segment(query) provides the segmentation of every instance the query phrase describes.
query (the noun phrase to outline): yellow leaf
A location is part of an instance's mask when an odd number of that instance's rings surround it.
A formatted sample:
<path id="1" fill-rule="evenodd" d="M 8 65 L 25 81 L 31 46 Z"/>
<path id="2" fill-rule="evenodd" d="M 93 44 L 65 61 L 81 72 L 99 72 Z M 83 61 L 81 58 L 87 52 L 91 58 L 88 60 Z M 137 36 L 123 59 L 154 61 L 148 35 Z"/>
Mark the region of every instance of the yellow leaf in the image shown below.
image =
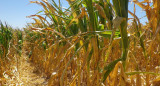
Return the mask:
<path id="1" fill-rule="evenodd" d="M 78 71 L 77 71 L 74 78 L 73 79 L 69 86 L 76 86 L 76 80 L 78 77 L 77 73 L 78 75 Z"/>

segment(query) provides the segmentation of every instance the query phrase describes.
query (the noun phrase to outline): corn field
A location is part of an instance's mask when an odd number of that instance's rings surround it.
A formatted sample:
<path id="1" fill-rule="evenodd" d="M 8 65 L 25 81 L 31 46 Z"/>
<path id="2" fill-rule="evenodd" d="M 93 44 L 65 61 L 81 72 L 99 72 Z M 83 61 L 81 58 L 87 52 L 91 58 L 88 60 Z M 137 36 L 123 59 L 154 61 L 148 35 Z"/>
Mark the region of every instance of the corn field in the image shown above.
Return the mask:
<path id="1" fill-rule="evenodd" d="M 160 86 L 160 27 L 160 8 L 159 6 L 160 0 L 92 0 L 66 0 L 70 6 L 68 8 L 64 8 L 62 4 L 63 0 L 59 0 L 57 4 L 55 1 L 57 0 L 43 0 L 39 1 L 29 1 L 33 5 L 37 4 L 42 6 L 43 10 L 36 13 L 26 17 L 34 20 L 34 22 L 28 23 L 23 30 L 16 29 L 12 29 L 8 24 L 4 24 L 0 21 L 0 85 L 5 86 L 10 86 L 7 82 L 8 78 L 12 78 L 15 73 L 11 73 L 13 63 L 19 63 L 25 54 L 27 58 L 32 65 L 35 66 L 36 73 L 38 72 L 40 75 L 45 77 L 46 83 L 45 85 L 33 85 L 36 86 Z M 136 9 L 135 5 L 141 8 L 146 12 L 145 16 L 147 19 L 145 24 L 141 23 L 140 19 L 136 13 Z M 130 3 L 134 4 L 133 12 L 128 9 Z M 16 64 L 17 72 L 21 66 L 17 65 Z M 22 85 L 12 84 L 11 86 L 21 86 Z M 32 86 L 30 85 L 23 85 L 22 86 Z M 131 18 L 127 17 L 130 15 L 132 16 Z"/>

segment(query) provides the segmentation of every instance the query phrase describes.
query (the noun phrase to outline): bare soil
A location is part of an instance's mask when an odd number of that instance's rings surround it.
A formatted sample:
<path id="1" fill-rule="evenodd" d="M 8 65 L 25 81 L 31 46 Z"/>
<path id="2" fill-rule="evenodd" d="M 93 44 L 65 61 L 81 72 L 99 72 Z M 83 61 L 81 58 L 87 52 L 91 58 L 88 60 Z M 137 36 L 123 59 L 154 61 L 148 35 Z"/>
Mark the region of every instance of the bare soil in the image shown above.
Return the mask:
<path id="1" fill-rule="evenodd" d="M 37 72 L 36 72 L 35 68 L 36 69 L 34 65 L 31 63 L 26 55 L 23 55 L 20 57 L 15 61 L 13 61 L 13 62 L 9 71 L 10 71 L 9 73 L 5 72 L 4 75 L 6 79 L 5 83 L 2 83 L 6 86 L 47 86 L 47 82 L 44 76 L 41 74 Z"/>

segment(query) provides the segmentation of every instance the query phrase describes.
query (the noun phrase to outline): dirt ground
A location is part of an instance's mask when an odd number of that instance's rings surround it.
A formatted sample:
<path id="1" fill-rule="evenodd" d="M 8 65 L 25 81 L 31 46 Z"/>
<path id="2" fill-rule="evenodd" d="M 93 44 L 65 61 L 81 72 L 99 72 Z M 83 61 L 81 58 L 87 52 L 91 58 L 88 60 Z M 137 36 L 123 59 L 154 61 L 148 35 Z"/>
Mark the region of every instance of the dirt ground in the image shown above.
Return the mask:
<path id="1" fill-rule="evenodd" d="M 9 73 L 5 72 L 4 75 L 6 79 L 5 83 L 4 84 L 3 82 L 4 86 L 47 86 L 47 82 L 44 76 L 43 75 L 38 73 L 35 69 L 36 69 L 34 65 L 29 61 L 27 56 L 26 55 L 22 55 L 21 57 L 12 63 L 14 65 L 11 65 L 10 72 L 12 73 Z"/>

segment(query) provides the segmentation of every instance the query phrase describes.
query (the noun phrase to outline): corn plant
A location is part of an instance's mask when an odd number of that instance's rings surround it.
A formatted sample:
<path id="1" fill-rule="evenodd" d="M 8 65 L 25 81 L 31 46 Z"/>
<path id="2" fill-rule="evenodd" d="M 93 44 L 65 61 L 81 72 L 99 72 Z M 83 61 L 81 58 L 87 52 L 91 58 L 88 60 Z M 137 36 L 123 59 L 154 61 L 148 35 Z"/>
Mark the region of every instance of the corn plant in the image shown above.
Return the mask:
<path id="1" fill-rule="evenodd" d="M 1 47 L 1 59 L 5 58 L 8 52 L 9 46 L 10 41 L 12 37 L 11 28 L 10 29 L 7 25 L 5 26 L 1 23 L 0 22 L 1 26 L 0 33 L 1 31 L 0 35 L 1 33 L 0 37 L 1 43 L 0 41 Z"/>
<path id="2" fill-rule="evenodd" d="M 18 47 L 21 52 L 20 51 L 20 56 L 22 52 L 23 40 L 23 36 L 22 31 L 18 30 L 20 31 L 17 31 L 18 43 L 19 46 Z"/>
<path id="3" fill-rule="evenodd" d="M 4 71 L 5 71 L 4 68 L 6 68 L 7 70 L 6 64 L 7 66 L 6 59 L 8 58 L 8 54 L 10 46 L 10 42 L 12 38 L 12 31 L 11 33 L 12 28 L 11 28 L 7 25 L 3 25 L 1 21 L 0 23 L 0 67 L 1 65 L 0 72 L 0 76 L 1 78 Z"/>
<path id="4" fill-rule="evenodd" d="M 109 0 L 66 0 L 69 4 L 68 8 L 63 9 L 59 0 L 59 4 L 52 0 L 49 1 L 45 0 L 41 1 L 31 1 L 31 3 L 35 3 L 40 5 L 43 7 L 43 11 L 41 11 L 34 15 L 28 16 L 28 17 L 33 19 L 35 22 L 29 24 L 26 28 L 26 40 L 28 44 L 29 56 L 32 62 L 37 65 L 38 69 L 42 72 L 44 72 L 49 80 L 48 85 L 52 85 L 54 84 L 63 86 L 70 85 L 84 85 L 91 86 L 108 85 L 117 85 L 121 84 L 123 86 L 128 85 L 127 76 L 128 75 L 136 74 L 137 85 L 139 85 L 141 77 L 138 73 L 142 73 L 153 74 L 146 72 L 130 72 L 129 68 L 133 66 L 128 63 L 133 63 L 134 64 L 132 69 L 136 69 L 136 71 L 142 70 L 145 66 L 144 64 L 138 65 L 140 62 L 144 62 L 144 58 L 139 57 L 148 57 L 148 53 L 146 50 L 146 42 L 148 39 L 141 37 L 143 30 L 144 32 L 145 24 L 143 27 L 135 14 L 129 11 L 132 16 L 134 16 L 134 20 L 129 28 L 137 30 L 132 32 L 137 33 L 129 36 L 127 30 L 128 25 L 128 0 L 112 0 L 112 2 Z M 138 48 L 139 43 L 142 48 L 142 50 Z M 115 83 L 116 80 L 122 81 L 119 83 Z M 132 40 L 134 39 L 137 40 L 138 38 L 138 43 Z M 146 67 L 146 71 L 148 71 L 150 67 Z M 119 68 L 120 66 L 120 75 L 118 75 Z M 135 52 L 139 56 L 135 57 Z M 146 80 L 148 84 L 148 75 Z M 136 58 L 127 58 L 129 57 L 134 57 Z M 113 84 L 109 81 L 112 80 Z M 131 79 L 133 83 L 135 82 Z"/>

